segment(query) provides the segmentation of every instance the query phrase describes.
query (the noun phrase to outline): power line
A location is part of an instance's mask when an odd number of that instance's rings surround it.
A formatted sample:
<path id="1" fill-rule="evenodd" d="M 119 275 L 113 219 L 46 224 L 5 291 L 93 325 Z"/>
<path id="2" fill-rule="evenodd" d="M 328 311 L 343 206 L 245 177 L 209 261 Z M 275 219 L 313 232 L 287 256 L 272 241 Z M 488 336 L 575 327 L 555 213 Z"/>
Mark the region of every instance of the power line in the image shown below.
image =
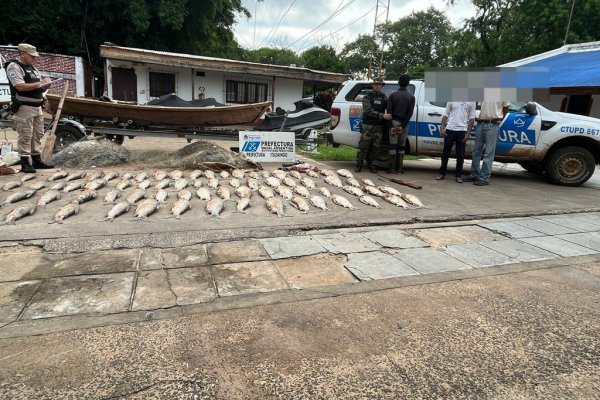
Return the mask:
<path id="1" fill-rule="evenodd" d="M 285 12 L 281 16 L 276 24 L 263 39 L 259 45 L 259 48 L 266 40 L 271 38 L 275 36 L 275 34 L 279 28 L 280 25 L 282 21 L 288 13 L 297 0 L 293 0 Z"/>

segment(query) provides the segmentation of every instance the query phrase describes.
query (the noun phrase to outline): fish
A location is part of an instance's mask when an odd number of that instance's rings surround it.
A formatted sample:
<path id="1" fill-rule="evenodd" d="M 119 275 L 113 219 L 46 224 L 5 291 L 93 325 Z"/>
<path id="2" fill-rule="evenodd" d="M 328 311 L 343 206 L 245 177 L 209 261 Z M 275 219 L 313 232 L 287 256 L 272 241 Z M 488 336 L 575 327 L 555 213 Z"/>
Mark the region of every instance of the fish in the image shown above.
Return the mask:
<path id="1" fill-rule="evenodd" d="M 26 190 L 19 192 L 13 194 L 6 198 L 3 204 L 3 206 L 7 206 L 15 202 L 23 200 L 31 197 L 36 194 L 37 191 L 32 189 L 26 189 Z"/>
<path id="2" fill-rule="evenodd" d="M 330 185 L 336 187 L 341 188 L 344 186 L 343 185 L 340 179 L 336 176 L 332 175 L 329 175 L 324 178 L 324 180 L 325 182 Z"/>
<path id="3" fill-rule="evenodd" d="M 115 179 L 119 177 L 119 173 L 114 171 L 109 171 L 111 172 L 106 173 L 103 178 L 107 181 L 107 182 Z"/>
<path id="4" fill-rule="evenodd" d="M 236 210 L 240 213 L 244 213 L 244 210 L 250 206 L 251 202 L 250 198 L 248 197 L 243 197 L 239 199 L 236 204 Z"/>
<path id="5" fill-rule="evenodd" d="M 152 176 L 153 176 L 156 181 L 160 181 L 166 178 L 168 174 L 167 173 L 166 171 L 162 170 L 157 170 L 155 171 L 154 171 Z"/>
<path id="6" fill-rule="evenodd" d="M 294 192 L 304 197 L 309 198 L 311 195 L 309 191 L 306 187 L 302 186 L 297 186 L 293 188 L 293 190 Z"/>
<path id="7" fill-rule="evenodd" d="M 3 185 L 3 190 L 6 191 L 11 190 L 22 185 L 22 182 L 18 181 L 10 181 Z"/>
<path id="8" fill-rule="evenodd" d="M 104 172 L 100 170 L 96 171 L 94 171 L 86 175 L 87 179 L 87 182 L 102 178 L 104 176 Z"/>
<path id="9" fill-rule="evenodd" d="M 71 202 L 59 209 L 54 216 L 53 220 L 49 223 L 62 223 L 63 220 L 69 217 L 78 213 L 80 209 L 79 203 L 75 202 Z"/>
<path id="10" fill-rule="evenodd" d="M 56 183 L 55 183 L 48 189 L 57 190 L 63 190 L 67 184 L 65 181 L 61 181 Z"/>
<path id="11" fill-rule="evenodd" d="M 348 185 L 355 187 L 360 189 L 362 186 L 355 178 L 348 178 L 346 182 L 347 182 Z"/>
<path id="12" fill-rule="evenodd" d="M 36 178 L 36 174 L 34 173 L 28 173 L 21 177 L 20 181 L 23 183 L 25 182 Z"/>
<path id="13" fill-rule="evenodd" d="M 53 181 L 64 178 L 68 176 L 68 172 L 64 170 L 62 170 L 55 173 L 47 179 L 49 180 L 47 181 Z"/>
<path id="14" fill-rule="evenodd" d="M 253 192 L 252 191 L 249 187 L 245 186 L 239 186 L 235 191 L 236 195 L 240 198 L 249 198 L 251 197 Z"/>
<path id="15" fill-rule="evenodd" d="M 65 179 L 67 181 L 72 181 L 80 179 L 85 177 L 87 173 L 87 172 L 83 170 L 79 170 L 77 171 L 72 173 L 68 175 Z"/>
<path id="16" fill-rule="evenodd" d="M 303 213 L 308 213 L 309 211 L 309 206 L 305 198 L 299 196 L 295 196 L 290 200 L 290 204 L 296 208 Z"/>
<path id="17" fill-rule="evenodd" d="M 58 190 L 54 190 L 50 189 L 45 192 L 38 200 L 36 205 L 44 207 L 48 204 L 61 198 L 60 192 Z"/>
<path id="18" fill-rule="evenodd" d="M 37 182 L 33 182 L 27 187 L 30 189 L 36 190 L 37 191 L 43 189 L 46 185 L 44 181 L 35 181 Z"/>
<path id="19" fill-rule="evenodd" d="M 288 173 L 292 176 L 292 177 L 300 180 L 301 178 L 302 180 L 302 176 L 300 172 L 295 170 L 293 170 Z"/>
<path id="20" fill-rule="evenodd" d="M 154 197 L 159 203 L 164 203 L 167 201 L 168 197 L 168 193 L 166 190 L 162 189 L 158 189 L 155 194 Z"/>
<path id="21" fill-rule="evenodd" d="M 381 208 L 377 202 L 376 200 L 369 196 L 365 195 L 363 195 L 358 198 L 361 203 L 377 208 Z"/>
<path id="22" fill-rule="evenodd" d="M 345 208 L 348 208 L 355 211 L 355 207 L 344 197 L 339 195 L 332 195 L 331 200 L 336 204 Z"/>
<path id="23" fill-rule="evenodd" d="M 92 181 L 88 181 L 84 187 L 85 189 L 92 190 L 98 190 L 105 186 L 107 183 L 106 179 L 100 178 Z"/>
<path id="24" fill-rule="evenodd" d="M 99 221 L 106 221 L 108 220 L 112 222 L 117 217 L 129 211 L 130 207 L 131 206 L 129 202 L 125 201 L 121 201 L 112 207 L 108 212 L 106 218 L 105 218 Z"/>
<path id="25" fill-rule="evenodd" d="M 149 177 L 149 174 L 147 172 L 143 171 L 141 171 L 135 176 L 135 180 L 139 183 L 140 183 L 145 180 Z"/>
<path id="26" fill-rule="evenodd" d="M 339 175 L 346 178 L 353 178 L 354 176 L 349 170 L 345 169 L 340 169 L 336 171 L 338 175 Z"/>
<path id="27" fill-rule="evenodd" d="M 212 179 L 216 178 L 214 171 L 210 170 L 208 170 L 204 172 L 204 176 L 208 179 Z"/>
<path id="28" fill-rule="evenodd" d="M 409 207 L 407 203 L 399 196 L 388 194 L 387 194 L 383 196 L 384 200 L 398 207 L 402 207 L 404 209 L 408 209 Z"/>
<path id="29" fill-rule="evenodd" d="M 305 172 L 309 177 L 316 178 L 320 178 L 320 174 L 313 170 L 309 170 Z"/>
<path id="30" fill-rule="evenodd" d="M 326 204 L 326 202 L 322 197 L 315 195 L 314 195 L 310 197 L 309 201 L 312 206 L 316 208 L 323 209 L 321 210 L 325 211 L 329 210 Z"/>
<path id="31" fill-rule="evenodd" d="M 255 191 L 259 189 L 259 184 L 258 179 L 254 178 L 249 178 L 246 180 L 246 184 L 251 190 Z"/>
<path id="32" fill-rule="evenodd" d="M 223 186 L 219 186 L 219 187 L 216 192 L 216 195 L 222 199 L 225 200 L 230 200 L 231 198 L 231 193 L 229 189 L 227 187 Z"/>
<path id="33" fill-rule="evenodd" d="M 271 175 L 279 180 L 281 180 L 287 176 L 286 172 L 282 170 L 273 170 L 271 173 Z"/>
<path id="34" fill-rule="evenodd" d="M 245 174 L 246 173 L 242 170 L 238 169 L 234 169 L 231 173 L 231 175 L 235 178 L 239 179 L 243 179 Z"/>
<path id="35" fill-rule="evenodd" d="M 181 198 L 179 198 L 173 205 L 171 209 L 171 213 L 175 218 L 179 219 L 182 214 L 186 211 L 191 208 L 191 204 L 189 199 Z"/>
<path id="36" fill-rule="evenodd" d="M 187 179 L 183 178 L 179 178 L 181 179 L 176 180 L 174 184 L 173 185 L 174 190 L 179 191 L 187 187 L 189 183 Z"/>
<path id="37" fill-rule="evenodd" d="M 272 189 L 268 187 L 264 186 L 262 186 L 258 191 L 261 196 L 266 199 L 269 199 L 275 197 L 275 195 Z"/>
<path id="38" fill-rule="evenodd" d="M 195 170 L 191 172 L 190 173 L 188 177 L 191 179 L 195 180 L 203 176 L 204 174 L 205 173 L 201 170 Z"/>
<path id="39" fill-rule="evenodd" d="M 202 180 L 198 179 L 194 181 L 193 186 L 193 187 L 197 189 L 203 186 L 204 184 Z"/>
<path id="40" fill-rule="evenodd" d="M 264 179 L 268 178 L 268 177 L 272 175 L 268 172 L 269 171 L 264 170 L 262 172 L 261 170 L 260 176 Z"/>
<path id="41" fill-rule="evenodd" d="M 348 185 L 344 185 L 346 186 L 343 186 L 344 191 L 345 191 L 350 194 L 354 195 L 358 197 L 363 196 L 364 194 L 362 190 L 356 187 Z"/>
<path id="42" fill-rule="evenodd" d="M 211 217 L 218 217 L 224 207 L 224 203 L 222 199 L 216 197 L 211 199 L 206 203 L 206 207 L 205 208 L 207 213 L 211 215 Z"/>
<path id="43" fill-rule="evenodd" d="M 73 181 L 65 186 L 63 190 L 64 193 L 67 193 L 72 191 L 77 190 L 82 188 L 84 184 L 83 181 Z"/>
<path id="44" fill-rule="evenodd" d="M 224 179 L 228 179 L 230 177 L 230 173 L 228 171 L 224 170 L 223 170 L 221 171 L 220 171 L 219 175 Z"/>
<path id="45" fill-rule="evenodd" d="M 120 190 L 124 190 L 131 186 L 131 181 L 128 179 L 123 178 L 123 179 L 119 181 L 115 187 Z"/>
<path id="46" fill-rule="evenodd" d="M 361 182 L 366 186 L 372 186 L 374 187 L 375 185 L 371 180 L 367 178 L 363 178 L 362 180 L 361 178 Z"/>
<path id="47" fill-rule="evenodd" d="M 268 210 L 272 213 L 277 214 L 278 217 L 284 217 L 284 207 L 283 203 L 280 198 L 272 197 L 267 199 L 265 203 Z"/>
<path id="48" fill-rule="evenodd" d="M 379 186 L 378 189 L 383 192 L 389 194 L 397 196 L 401 196 L 402 194 L 397 190 L 389 186 Z"/>
<path id="49" fill-rule="evenodd" d="M 328 177 L 326 176 L 337 176 L 336 172 L 332 170 L 326 169 L 323 169 L 319 171 L 322 176 Z"/>
<path id="50" fill-rule="evenodd" d="M 216 189 L 219 185 L 219 183 L 218 179 L 214 178 L 209 178 L 207 184 L 208 188 L 212 189 Z"/>
<path id="51" fill-rule="evenodd" d="M 175 180 L 175 181 L 182 178 L 183 176 L 183 172 L 180 170 L 174 170 L 169 173 L 169 177 L 173 180 Z"/>
<path id="52" fill-rule="evenodd" d="M 104 203 L 107 204 L 111 204 L 115 202 L 115 200 L 121 196 L 122 192 L 120 189 L 115 188 L 111 190 L 105 195 L 104 199 Z"/>
<path id="53" fill-rule="evenodd" d="M 184 200 L 190 201 L 191 200 L 193 196 L 191 192 L 189 190 L 185 189 L 184 189 L 180 191 L 179 191 L 177 196 L 179 200 L 180 199 L 186 199 Z"/>
<path id="54" fill-rule="evenodd" d="M 248 174 L 249 178 L 255 179 L 259 179 L 260 177 L 261 176 L 257 173 L 259 172 L 254 171 L 250 171 Z"/>
<path id="55" fill-rule="evenodd" d="M 5 215 L 4 220 L 0 225 L 10 224 L 14 224 L 18 220 L 26 216 L 31 215 L 36 211 L 36 205 L 32 203 L 27 203 L 18 206 Z"/>
<path id="56" fill-rule="evenodd" d="M 305 177 L 300 180 L 300 181 L 306 188 L 311 189 L 315 189 L 315 187 L 316 187 L 314 182 L 311 178 L 307 177 Z"/>
<path id="57" fill-rule="evenodd" d="M 148 189 L 151 185 L 152 181 L 150 179 L 146 179 L 144 180 L 138 184 L 138 187 L 142 189 Z"/>
<path id="58" fill-rule="evenodd" d="M 403 200 L 404 200 L 410 204 L 418 208 L 424 208 L 423 204 L 418 197 L 412 194 L 406 193 L 405 193 L 401 196 Z"/>
<path id="59" fill-rule="evenodd" d="M 202 200 L 206 200 L 206 201 L 210 200 L 211 196 L 211 195 L 210 191 L 206 188 L 199 188 L 196 193 L 197 197 L 201 199 Z"/>
<path id="60" fill-rule="evenodd" d="M 167 178 L 163 178 L 154 186 L 156 190 L 164 189 L 170 186 L 172 183 L 171 179 Z"/>
<path id="61" fill-rule="evenodd" d="M 229 185 L 232 187 L 236 188 L 240 187 L 241 184 L 239 179 L 237 178 L 233 178 L 229 181 Z"/>
<path id="62" fill-rule="evenodd" d="M 330 192 L 329 189 L 325 188 L 326 187 L 322 187 L 319 189 L 319 193 L 328 198 L 332 197 Z"/>
<path id="63" fill-rule="evenodd" d="M 281 186 L 275 189 L 275 190 L 280 196 L 286 200 L 291 200 L 294 196 L 294 195 L 291 189 L 287 187 L 283 186 Z"/>
<path id="64" fill-rule="evenodd" d="M 81 204 L 90 200 L 97 197 L 97 193 L 95 190 L 87 189 L 89 190 L 85 190 L 74 196 L 72 201 L 76 202 L 80 204 Z"/>
<path id="65" fill-rule="evenodd" d="M 292 177 L 287 176 L 289 177 L 285 177 L 282 181 L 283 185 L 284 183 L 285 185 L 293 188 L 294 187 L 298 184 L 296 182 Z"/>
<path id="66" fill-rule="evenodd" d="M 125 200 L 131 204 L 134 204 L 141 199 L 146 197 L 146 192 L 144 189 L 140 189 L 138 188 L 133 191 Z"/>
<path id="67" fill-rule="evenodd" d="M 378 189 L 377 187 L 373 186 L 364 186 L 363 190 L 369 194 L 380 197 L 384 197 L 385 193 Z"/>
<path id="68" fill-rule="evenodd" d="M 121 178 L 124 180 L 128 180 L 132 179 L 134 175 L 130 172 L 127 172 L 123 174 Z"/>
<path id="69" fill-rule="evenodd" d="M 273 188 L 279 187 L 281 183 L 279 179 L 275 177 L 267 177 L 264 182 L 269 186 Z"/>
<path id="70" fill-rule="evenodd" d="M 153 213 L 158 209 L 159 204 L 157 200 L 152 198 L 147 198 L 139 204 L 136 208 L 134 212 L 134 216 L 139 220 L 146 219 Z"/>

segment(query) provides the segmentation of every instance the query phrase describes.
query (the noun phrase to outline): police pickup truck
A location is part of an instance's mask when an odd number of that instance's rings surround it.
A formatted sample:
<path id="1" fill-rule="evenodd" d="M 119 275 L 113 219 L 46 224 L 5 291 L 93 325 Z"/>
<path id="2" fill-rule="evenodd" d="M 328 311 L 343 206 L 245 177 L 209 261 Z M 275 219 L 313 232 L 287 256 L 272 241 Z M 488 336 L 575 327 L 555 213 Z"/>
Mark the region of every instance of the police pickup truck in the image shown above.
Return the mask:
<path id="1" fill-rule="evenodd" d="M 527 171 L 545 174 L 552 183 L 568 186 L 578 186 L 587 181 L 594 173 L 596 164 L 600 164 L 600 119 L 577 115 L 551 111 L 536 103 L 511 103 L 510 111 L 500 125 L 495 157 L 497 161 L 518 163 Z M 441 157 L 443 148 L 443 139 L 439 130 L 446 103 L 432 103 L 425 100 L 425 81 L 412 80 L 408 88 L 415 96 L 416 100 L 414 113 L 408 127 L 408 135 L 406 149 L 407 154 L 434 156 Z M 332 105 L 331 112 L 332 118 L 329 139 L 335 145 L 341 144 L 358 147 L 362 117 L 362 108 L 361 99 L 371 88 L 371 83 L 366 81 L 346 81 L 339 91 Z M 386 81 L 383 91 L 388 95 L 398 88 L 397 82 Z M 474 131 L 466 147 L 466 158 L 470 157 L 474 143 Z"/>

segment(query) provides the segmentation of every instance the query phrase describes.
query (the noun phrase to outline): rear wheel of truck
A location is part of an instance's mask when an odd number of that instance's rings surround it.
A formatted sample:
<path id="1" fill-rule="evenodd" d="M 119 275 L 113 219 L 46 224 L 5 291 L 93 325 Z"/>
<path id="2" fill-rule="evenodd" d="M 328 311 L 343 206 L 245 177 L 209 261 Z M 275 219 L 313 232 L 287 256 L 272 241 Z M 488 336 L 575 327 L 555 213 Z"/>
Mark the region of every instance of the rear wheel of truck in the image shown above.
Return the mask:
<path id="1" fill-rule="evenodd" d="M 536 174 L 540 174 L 544 172 L 545 168 L 544 164 L 543 163 L 539 163 L 523 161 L 518 163 L 520 164 L 519 165 L 528 172 L 531 173 Z"/>
<path id="2" fill-rule="evenodd" d="M 72 144 L 79 141 L 85 137 L 85 134 L 75 127 L 70 125 L 58 125 L 55 132 L 56 139 L 53 151 L 55 153 L 60 151 Z"/>
<path id="3" fill-rule="evenodd" d="M 550 154 L 545 164 L 545 170 L 548 177 L 552 183 L 565 186 L 579 186 L 588 180 L 593 174 L 595 170 L 595 166 L 596 162 L 594 156 L 587 150 L 578 146 L 569 146 L 562 148 L 558 148 Z"/>

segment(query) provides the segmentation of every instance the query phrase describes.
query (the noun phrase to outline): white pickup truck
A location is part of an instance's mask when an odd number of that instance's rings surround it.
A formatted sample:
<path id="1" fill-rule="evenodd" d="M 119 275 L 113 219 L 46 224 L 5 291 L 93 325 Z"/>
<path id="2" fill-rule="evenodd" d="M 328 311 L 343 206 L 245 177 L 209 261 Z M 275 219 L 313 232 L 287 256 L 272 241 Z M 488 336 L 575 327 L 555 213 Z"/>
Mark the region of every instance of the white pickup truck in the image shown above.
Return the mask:
<path id="1" fill-rule="evenodd" d="M 501 123 L 495 157 L 497 161 L 518 163 L 529 172 L 544 173 L 550 181 L 556 184 L 568 186 L 578 186 L 587 181 L 594 173 L 596 164 L 600 164 L 600 120 L 590 117 L 551 111 L 536 103 L 511 103 L 510 111 Z M 425 82 L 418 80 L 412 80 L 408 88 L 415 96 L 416 100 L 414 112 L 408 127 L 408 135 L 406 149 L 407 154 L 434 156 L 442 156 L 443 140 L 439 128 L 446 103 L 432 103 L 425 100 Z M 332 118 L 329 139 L 335 146 L 341 144 L 358 147 L 362 117 L 362 98 L 371 88 L 371 83 L 367 81 L 346 81 L 339 91 L 332 105 L 331 112 Z M 386 81 L 383 91 L 388 95 L 399 87 L 396 82 Z M 470 157 L 474 143 L 474 132 L 467 144 L 466 157 Z"/>

